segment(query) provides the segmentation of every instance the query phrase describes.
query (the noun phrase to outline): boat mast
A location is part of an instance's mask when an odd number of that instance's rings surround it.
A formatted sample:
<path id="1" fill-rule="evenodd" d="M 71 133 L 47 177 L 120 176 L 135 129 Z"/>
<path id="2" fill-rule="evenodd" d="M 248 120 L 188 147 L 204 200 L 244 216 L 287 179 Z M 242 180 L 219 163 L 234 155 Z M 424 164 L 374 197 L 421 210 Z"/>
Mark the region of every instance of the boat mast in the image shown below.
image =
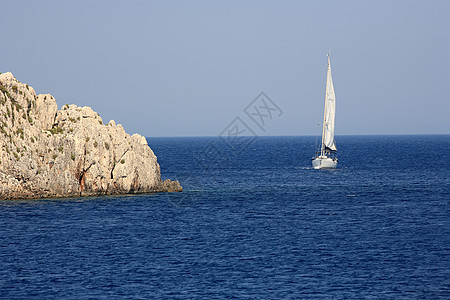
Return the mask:
<path id="1" fill-rule="evenodd" d="M 327 110 L 327 106 L 328 88 L 328 75 L 330 68 L 330 55 L 328 52 L 327 56 L 328 60 L 327 71 L 326 90 L 325 95 L 325 102 L 324 109 L 323 124 L 322 137 L 321 152 L 321 156 L 325 155 L 324 154 L 324 142 L 325 126 L 325 121 Z"/>

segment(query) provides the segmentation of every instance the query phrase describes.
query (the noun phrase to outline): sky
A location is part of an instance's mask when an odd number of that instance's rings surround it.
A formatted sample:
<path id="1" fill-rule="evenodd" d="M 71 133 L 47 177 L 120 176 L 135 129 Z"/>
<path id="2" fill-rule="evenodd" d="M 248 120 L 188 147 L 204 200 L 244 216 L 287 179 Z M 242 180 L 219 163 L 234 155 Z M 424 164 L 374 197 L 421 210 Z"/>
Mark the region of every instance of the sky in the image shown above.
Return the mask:
<path id="1" fill-rule="evenodd" d="M 450 80 L 450 1 L 383 0 L 379 1 L 264 1 L 231 0 L 227 1 L 139 1 L 135 0 L 119 1 L 55 1 L 2 1 L 0 23 L 0 72 L 12 72 L 17 79 L 34 87 L 37 93 L 49 93 L 55 97 L 59 107 L 67 103 L 92 107 L 107 122 L 112 119 L 123 125 L 126 131 L 150 137 L 165 136 L 218 136 L 237 118 L 258 135 L 320 135 L 323 115 L 327 60 L 326 54 L 331 51 L 331 65 L 336 97 L 336 135 L 403 134 L 450 134 Z M 263 129 L 244 110 L 259 103 L 262 91 L 279 110 L 266 119 Z"/>

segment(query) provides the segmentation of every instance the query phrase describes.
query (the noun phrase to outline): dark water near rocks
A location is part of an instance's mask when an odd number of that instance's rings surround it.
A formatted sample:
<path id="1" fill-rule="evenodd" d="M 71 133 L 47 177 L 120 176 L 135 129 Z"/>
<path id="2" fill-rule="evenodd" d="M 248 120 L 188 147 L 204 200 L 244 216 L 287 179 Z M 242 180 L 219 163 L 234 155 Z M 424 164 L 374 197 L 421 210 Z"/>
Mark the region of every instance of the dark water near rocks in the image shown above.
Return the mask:
<path id="1" fill-rule="evenodd" d="M 332 171 L 312 170 L 309 163 L 317 141 L 316 137 L 260 137 L 238 152 L 226 148 L 220 138 L 152 138 L 148 141 L 158 157 L 164 178 L 180 179 L 185 189 L 183 193 L 25 201 L 0 201 L 0 298 L 10 299 L 50 298 L 87 299 L 133 298 L 138 299 L 221 299 L 228 298 L 251 299 L 450 299 L 450 135 L 435 136 L 345 136 L 337 138 L 339 151 L 339 169 Z"/>

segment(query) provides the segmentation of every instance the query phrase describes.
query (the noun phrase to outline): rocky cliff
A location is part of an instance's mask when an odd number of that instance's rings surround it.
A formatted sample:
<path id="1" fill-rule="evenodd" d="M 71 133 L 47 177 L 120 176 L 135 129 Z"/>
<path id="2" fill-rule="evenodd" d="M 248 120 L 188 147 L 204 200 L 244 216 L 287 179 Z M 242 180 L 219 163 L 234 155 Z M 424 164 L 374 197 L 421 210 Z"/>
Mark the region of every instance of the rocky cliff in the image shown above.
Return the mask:
<path id="1" fill-rule="evenodd" d="M 178 182 L 167 180 L 162 182 L 156 157 L 144 137 L 137 134 L 131 136 L 125 132 L 122 126 L 112 121 L 105 125 L 100 116 L 89 107 L 78 107 L 74 105 L 65 105 L 58 111 L 56 100 L 49 94 L 37 95 L 32 87 L 20 82 L 10 73 L 0 74 L 0 199 L 9 199 L 80 196 L 112 194 L 140 193 L 183 190 Z"/>

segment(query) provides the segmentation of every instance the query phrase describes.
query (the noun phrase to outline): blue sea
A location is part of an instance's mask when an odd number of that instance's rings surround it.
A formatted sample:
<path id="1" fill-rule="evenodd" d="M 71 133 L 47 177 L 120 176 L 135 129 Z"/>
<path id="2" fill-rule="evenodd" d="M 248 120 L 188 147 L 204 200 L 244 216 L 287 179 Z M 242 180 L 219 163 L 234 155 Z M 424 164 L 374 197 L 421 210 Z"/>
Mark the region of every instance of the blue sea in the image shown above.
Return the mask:
<path id="1" fill-rule="evenodd" d="M 17 201 L 0 201 L 0 299 L 338 299 L 450 299 L 450 135 L 418 135 L 414 136 L 337 136 L 339 164 L 336 170 L 311 170 L 311 158 L 317 147 L 318 137 L 297 136 L 245 138 L 231 142 L 217 137 L 179 138 L 148 138 L 149 144 L 157 155 L 163 178 L 179 179 L 185 190 L 181 193 L 170 193 Z"/>

